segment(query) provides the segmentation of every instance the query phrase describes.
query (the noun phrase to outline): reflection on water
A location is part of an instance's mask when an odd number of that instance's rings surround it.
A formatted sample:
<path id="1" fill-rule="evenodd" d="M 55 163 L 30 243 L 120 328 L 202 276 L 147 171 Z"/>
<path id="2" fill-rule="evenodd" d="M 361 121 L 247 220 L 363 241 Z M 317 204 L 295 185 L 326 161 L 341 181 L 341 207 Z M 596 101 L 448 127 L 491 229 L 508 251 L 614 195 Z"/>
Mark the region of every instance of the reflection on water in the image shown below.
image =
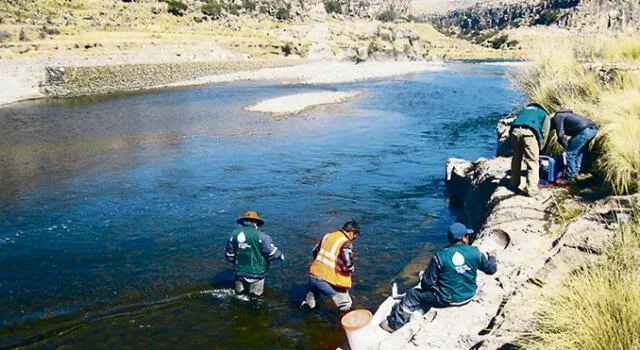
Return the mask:
<path id="1" fill-rule="evenodd" d="M 454 219 L 446 204 L 443 180 L 445 159 L 452 157 L 474 158 L 494 155 L 495 122 L 523 99 L 509 87 L 500 66 L 458 65 L 451 70 L 378 81 L 326 86 L 285 86 L 268 83 L 244 83 L 64 102 L 33 101 L 0 108 L 0 223 L 0 308 L 2 331 L 0 346 L 21 344 L 49 348 L 62 346 L 95 347 L 213 348 L 223 343 L 225 348 L 334 348 L 344 340 L 337 314 L 327 303 L 320 311 L 304 312 L 298 306 L 304 295 L 311 247 L 326 233 L 352 218 L 359 222 L 363 232 L 357 241 L 353 296 L 356 307 L 376 308 L 395 278 L 406 286 L 429 255 L 429 248 L 444 244 L 443 229 Z M 223 292 L 232 279 L 224 258 L 224 246 L 237 218 L 246 209 L 256 210 L 267 220 L 264 228 L 288 257 L 284 263 L 275 263 L 267 279 L 265 299 L 256 303 L 231 298 Z M 258 100 L 326 88 L 341 90 L 367 90 L 369 95 L 345 105 L 322 108 L 299 117 L 277 120 L 260 114 L 244 112 L 241 108 Z"/>

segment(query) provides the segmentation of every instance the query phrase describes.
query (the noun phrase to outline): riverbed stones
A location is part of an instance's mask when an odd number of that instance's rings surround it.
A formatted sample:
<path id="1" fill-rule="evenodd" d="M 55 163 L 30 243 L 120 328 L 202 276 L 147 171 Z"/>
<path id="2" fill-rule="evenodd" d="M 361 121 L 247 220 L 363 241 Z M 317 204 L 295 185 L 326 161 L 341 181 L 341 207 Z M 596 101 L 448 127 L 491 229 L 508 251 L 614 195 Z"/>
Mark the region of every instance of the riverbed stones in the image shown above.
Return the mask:
<path id="1" fill-rule="evenodd" d="M 132 64 L 56 67 L 45 67 L 46 78 L 40 85 L 41 92 L 50 97 L 61 98 L 147 89 L 185 80 L 216 74 L 252 70 L 270 67 L 281 67 L 295 65 L 303 62 L 300 60 L 217 60 L 213 61 L 193 61 L 151 64 Z"/>

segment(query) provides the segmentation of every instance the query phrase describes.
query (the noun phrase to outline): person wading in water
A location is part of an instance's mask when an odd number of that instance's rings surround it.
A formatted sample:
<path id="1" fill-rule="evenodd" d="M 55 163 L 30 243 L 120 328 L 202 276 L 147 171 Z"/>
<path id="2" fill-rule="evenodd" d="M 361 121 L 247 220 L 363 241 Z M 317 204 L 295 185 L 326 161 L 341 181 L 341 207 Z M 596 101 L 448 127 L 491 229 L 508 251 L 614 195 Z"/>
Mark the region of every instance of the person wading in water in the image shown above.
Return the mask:
<path id="1" fill-rule="evenodd" d="M 264 288 L 264 280 L 271 261 L 278 260 L 284 261 L 284 254 L 273 244 L 270 236 L 260 230 L 259 227 L 264 226 L 264 220 L 259 217 L 257 212 L 253 211 L 246 211 L 243 217 L 237 219 L 237 223 L 242 226 L 232 232 L 226 246 L 225 256 L 226 261 L 233 264 L 233 270 L 235 281 L 235 292 L 238 294 L 244 294 L 248 292 L 250 296 L 257 297 L 262 295 Z"/>
<path id="2" fill-rule="evenodd" d="M 316 307 L 316 298 L 321 294 L 328 296 L 332 300 L 339 310 L 344 312 L 349 310 L 352 304 L 352 300 L 348 292 L 352 285 L 352 281 L 351 276 L 354 270 L 353 257 L 353 245 L 352 241 L 361 234 L 358 224 L 352 220 L 345 223 L 341 229 L 331 233 L 326 234 L 318 244 L 313 248 L 313 255 L 314 259 L 309 267 L 309 289 L 302 304 L 307 306 L 312 309 Z"/>

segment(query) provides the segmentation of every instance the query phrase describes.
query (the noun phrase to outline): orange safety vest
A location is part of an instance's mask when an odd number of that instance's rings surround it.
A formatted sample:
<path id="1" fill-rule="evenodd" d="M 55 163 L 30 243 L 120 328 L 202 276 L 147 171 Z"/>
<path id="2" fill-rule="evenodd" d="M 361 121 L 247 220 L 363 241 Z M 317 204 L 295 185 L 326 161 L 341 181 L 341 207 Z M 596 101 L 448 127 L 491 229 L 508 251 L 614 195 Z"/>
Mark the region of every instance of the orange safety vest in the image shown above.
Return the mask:
<path id="1" fill-rule="evenodd" d="M 351 273 L 345 272 L 346 266 L 339 256 L 342 246 L 349 240 L 341 230 L 327 234 L 321 241 L 319 250 L 316 257 L 310 265 L 309 270 L 311 275 L 324 281 L 332 285 L 345 288 L 352 288 Z"/>

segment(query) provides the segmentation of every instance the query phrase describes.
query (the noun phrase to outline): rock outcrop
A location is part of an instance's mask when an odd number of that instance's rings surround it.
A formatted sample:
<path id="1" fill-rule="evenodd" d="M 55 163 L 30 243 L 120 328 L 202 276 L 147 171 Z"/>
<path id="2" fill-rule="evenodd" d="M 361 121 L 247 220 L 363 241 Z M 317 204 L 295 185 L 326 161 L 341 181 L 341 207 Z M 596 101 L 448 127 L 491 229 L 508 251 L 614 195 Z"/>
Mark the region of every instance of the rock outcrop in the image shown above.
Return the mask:
<path id="1" fill-rule="evenodd" d="M 501 1 L 479 2 L 467 8 L 459 8 L 442 15 L 434 15 L 429 18 L 441 30 L 460 32 L 466 32 L 491 30 L 525 26 L 546 25 L 556 25 L 560 27 L 585 31 L 619 31 L 628 32 L 640 29 L 640 6 L 637 1 L 625 0 L 606 1 L 588 0 L 531 0 L 520 2 L 507 2 Z"/>
<path id="2" fill-rule="evenodd" d="M 408 0 L 338 0 L 342 3 L 345 4 L 349 14 L 361 17 L 375 18 L 385 11 L 390 11 L 396 15 L 400 16 L 404 16 L 408 14 L 410 9 L 410 4 Z"/>
<path id="3" fill-rule="evenodd" d="M 447 167 L 447 182 L 450 186 L 469 186 L 465 191 L 459 189 L 457 193 L 466 193 L 466 197 L 459 199 L 470 213 L 479 210 L 476 206 L 482 205 L 487 214 L 480 227 L 478 239 L 473 243 L 482 251 L 496 250 L 498 254 L 498 272 L 491 276 L 480 274 L 478 278 L 478 293 L 471 303 L 461 307 L 441 308 L 433 309 L 422 317 L 416 317 L 404 327 L 380 341 L 374 348 L 383 349 L 484 349 L 511 348 L 518 337 L 532 328 L 537 308 L 537 299 L 542 289 L 562 282 L 565 277 L 584 262 L 598 258 L 598 254 L 606 245 L 619 238 L 614 226 L 624 215 L 628 215 L 628 208 L 640 205 L 640 195 L 619 197 L 610 197 L 594 202 L 584 202 L 570 194 L 566 189 L 554 186 L 543 187 L 538 195 L 532 198 L 517 195 L 505 187 L 510 158 L 500 157 L 473 163 L 458 160 L 449 160 Z M 567 215 L 567 207 L 572 207 L 573 216 Z"/>

